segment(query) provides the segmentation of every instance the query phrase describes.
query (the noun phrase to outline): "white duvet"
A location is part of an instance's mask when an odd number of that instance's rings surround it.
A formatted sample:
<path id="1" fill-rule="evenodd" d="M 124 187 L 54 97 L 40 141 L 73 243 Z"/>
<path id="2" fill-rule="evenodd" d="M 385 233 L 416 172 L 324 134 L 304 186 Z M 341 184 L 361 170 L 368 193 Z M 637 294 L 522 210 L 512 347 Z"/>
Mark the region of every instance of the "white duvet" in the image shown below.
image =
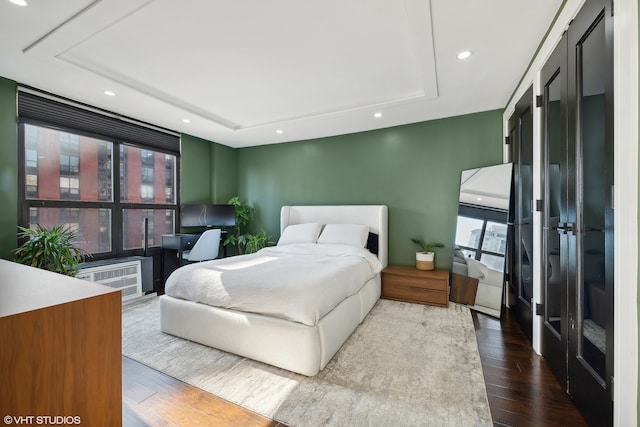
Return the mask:
<path id="1" fill-rule="evenodd" d="M 378 259 L 366 249 L 342 245 L 324 244 L 292 244 L 261 249 L 257 253 L 192 264 L 177 269 L 168 278 L 165 285 L 165 293 L 171 296 L 214 306 L 247 312 L 258 313 L 302 323 L 312 326 L 346 298 L 357 293 L 366 282 L 380 272 L 382 267 Z"/>

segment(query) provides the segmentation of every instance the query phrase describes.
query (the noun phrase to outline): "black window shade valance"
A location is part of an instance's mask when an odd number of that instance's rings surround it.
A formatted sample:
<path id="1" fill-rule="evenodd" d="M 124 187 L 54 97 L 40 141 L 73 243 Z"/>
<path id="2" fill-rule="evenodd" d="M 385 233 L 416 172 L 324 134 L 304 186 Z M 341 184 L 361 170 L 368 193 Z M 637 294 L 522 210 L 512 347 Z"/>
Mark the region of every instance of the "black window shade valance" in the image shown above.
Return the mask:
<path id="1" fill-rule="evenodd" d="M 156 149 L 178 155 L 180 146 L 178 134 L 169 130 L 163 131 L 149 125 L 105 111 L 101 113 L 99 109 L 87 106 L 83 108 L 82 104 L 66 100 L 57 101 L 50 96 L 40 96 L 29 91 L 19 90 L 18 95 L 18 117 L 20 121 L 33 120 L 45 124 L 83 131 L 93 135 L 100 135 L 125 142 Z"/>

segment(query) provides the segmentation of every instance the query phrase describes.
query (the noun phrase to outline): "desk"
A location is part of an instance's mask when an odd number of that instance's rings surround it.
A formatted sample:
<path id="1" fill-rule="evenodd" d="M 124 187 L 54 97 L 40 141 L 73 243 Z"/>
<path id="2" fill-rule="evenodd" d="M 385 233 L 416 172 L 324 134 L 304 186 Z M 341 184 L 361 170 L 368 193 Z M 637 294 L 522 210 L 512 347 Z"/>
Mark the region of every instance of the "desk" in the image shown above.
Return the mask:
<path id="1" fill-rule="evenodd" d="M 164 284 L 169 275 L 175 270 L 182 265 L 183 255 L 183 251 L 190 250 L 200 237 L 200 234 L 173 234 L 169 235 L 161 235 L 161 247 L 162 251 L 161 260 L 162 286 L 164 289 Z"/>
<path id="2" fill-rule="evenodd" d="M 181 264 L 182 261 L 183 251 L 190 250 L 197 241 L 200 238 L 201 234 L 174 234 L 170 235 L 161 235 L 161 246 L 162 250 L 174 250 L 178 252 L 178 258 Z"/>
<path id="3" fill-rule="evenodd" d="M 175 269 L 182 265 L 183 261 L 183 252 L 186 250 L 191 250 L 200 237 L 200 233 L 195 234 L 183 233 L 178 233 L 176 234 L 162 235 L 161 238 L 162 260 L 162 280 L 163 286 L 166 279 Z M 220 244 L 222 245 L 225 239 L 226 231 L 222 229 Z M 223 246 L 222 254 L 224 258 L 227 255 L 225 246 Z M 174 256 L 175 252 L 177 252 L 177 256 Z"/>

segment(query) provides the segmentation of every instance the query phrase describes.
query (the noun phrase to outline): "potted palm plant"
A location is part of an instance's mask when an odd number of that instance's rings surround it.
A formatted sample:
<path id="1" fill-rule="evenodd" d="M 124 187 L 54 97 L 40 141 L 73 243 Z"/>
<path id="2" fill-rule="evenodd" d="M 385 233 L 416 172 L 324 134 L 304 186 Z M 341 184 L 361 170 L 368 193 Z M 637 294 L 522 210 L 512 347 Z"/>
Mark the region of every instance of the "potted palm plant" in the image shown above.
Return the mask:
<path id="1" fill-rule="evenodd" d="M 411 241 L 420 247 L 420 251 L 416 252 L 416 268 L 422 270 L 433 270 L 435 267 L 434 261 L 435 255 L 434 248 L 441 248 L 446 247 L 441 243 L 435 242 L 431 242 L 427 243 L 419 238 L 411 238 Z"/>
<path id="2" fill-rule="evenodd" d="M 28 239 L 14 251 L 14 261 L 26 265 L 51 271 L 70 276 L 75 276 L 79 270 L 79 266 L 82 261 L 83 253 L 81 249 L 74 244 L 77 239 L 76 232 L 70 228 L 62 225 L 54 226 L 50 228 L 38 224 L 33 228 L 18 227 L 19 231 L 18 236 L 22 239 Z"/>

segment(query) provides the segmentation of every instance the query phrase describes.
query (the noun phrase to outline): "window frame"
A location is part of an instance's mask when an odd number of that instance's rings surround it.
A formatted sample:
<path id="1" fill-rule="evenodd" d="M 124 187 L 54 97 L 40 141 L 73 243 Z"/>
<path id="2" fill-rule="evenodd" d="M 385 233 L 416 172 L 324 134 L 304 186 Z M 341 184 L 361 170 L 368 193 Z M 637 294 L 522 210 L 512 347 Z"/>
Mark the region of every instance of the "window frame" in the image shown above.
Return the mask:
<path id="1" fill-rule="evenodd" d="M 507 250 L 505 246 L 505 253 L 501 253 L 487 250 L 483 250 L 486 229 L 489 222 L 495 223 L 504 224 L 507 230 L 507 241 L 509 230 L 509 213 L 506 211 L 494 210 L 460 203 L 459 210 L 457 214 L 456 221 L 461 217 L 475 219 L 483 222 L 481 234 L 478 240 L 478 247 L 473 247 L 459 244 L 455 244 L 456 248 L 463 250 L 473 251 L 475 260 L 480 261 L 483 254 L 500 257 L 506 260 L 506 254 Z"/>
<path id="2" fill-rule="evenodd" d="M 164 150 L 158 147 L 150 146 L 83 130 L 54 124 L 30 118 L 18 118 L 18 200 L 19 206 L 18 225 L 28 228 L 30 218 L 29 211 L 31 207 L 46 208 L 65 208 L 96 209 L 103 208 L 111 210 L 111 251 L 91 254 L 93 260 L 130 256 L 140 254 L 144 248 L 124 249 L 124 227 L 123 214 L 125 209 L 156 210 L 174 210 L 174 232 L 178 231 L 180 196 L 179 170 L 180 166 L 180 154 L 170 150 Z M 26 180 L 27 169 L 26 160 L 26 137 L 25 124 L 98 139 L 112 143 L 113 150 L 112 155 L 112 201 L 51 200 L 29 199 L 26 196 L 27 185 Z M 158 204 L 154 203 L 134 203 L 121 201 L 120 170 L 120 148 L 124 145 L 175 157 L 175 199 L 173 203 Z M 154 247 L 159 247 L 160 242 L 155 242 Z"/>

